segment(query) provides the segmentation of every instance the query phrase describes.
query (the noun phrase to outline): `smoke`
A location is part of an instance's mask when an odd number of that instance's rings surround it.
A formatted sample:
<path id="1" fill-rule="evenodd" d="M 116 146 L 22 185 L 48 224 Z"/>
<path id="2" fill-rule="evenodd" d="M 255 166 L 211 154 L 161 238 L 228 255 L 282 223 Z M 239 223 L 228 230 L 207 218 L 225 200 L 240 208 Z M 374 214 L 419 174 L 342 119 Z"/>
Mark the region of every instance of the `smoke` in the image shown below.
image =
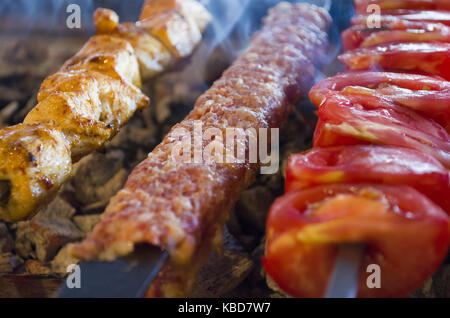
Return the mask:
<path id="1" fill-rule="evenodd" d="M 231 63 L 248 44 L 251 36 L 261 27 L 262 18 L 266 15 L 268 10 L 278 4 L 282 0 L 197 0 L 205 5 L 212 14 L 214 18 L 204 37 L 204 40 L 195 52 L 181 77 L 186 77 L 190 83 L 196 83 L 204 88 L 217 78 Z M 137 21 L 144 0 L 1 0 L 0 5 L 0 35 L 14 34 L 17 38 L 18 34 L 26 38 L 34 33 L 45 32 L 67 35 L 77 32 L 87 35 L 91 35 L 95 32 L 92 17 L 94 10 L 98 7 L 104 7 L 113 9 L 118 13 L 122 21 Z M 69 29 L 66 25 L 66 20 L 69 14 L 65 10 L 69 4 L 78 4 L 81 9 L 81 30 Z M 329 10 L 338 7 L 342 16 L 342 3 L 351 3 L 351 0 L 334 1 L 330 0 L 291 0 L 287 2 L 309 2 Z M 334 50 L 330 51 L 329 58 L 330 63 L 335 58 L 340 49 L 339 30 L 335 27 L 330 31 Z"/>
<path id="2" fill-rule="evenodd" d="M 209 85 L 226 69 L 247 46 L 252 35 L 261 28 L 262 22 L 262 18 L 266 16 L 269 9 L 277 5 L 282 0 L 203 0 L 202 2 L 212 14 L 214 18 L 205 35 L 204 40 L 193 56 L 191 64 L 185 72 L 188 77 L 190 82 Z M 332 0 L 290 0 L 291 3 L 306 2 L 311 3 L 324 8 L 329 11 L 332 6 Z M 334 60 L 340 48 L 339 34 L 336 30 L 332 30 L 334 44 L 332 50 L 329 55 L 329 62 Z"/>
<path id="3" fill-rule="evenodd" d="M 2 27 L 0 33 L 3 35 L 12 35 L 25 37 L 34 32 L 63 33 L 67 33 L 69 30 L 66 25 L 66 19 L 68 15 L 65 10 L 69 4 L 78 4 L 81 8 L 81 18 L 83 30 L 81 31 L 91 32 L 93 23 L 89 20 L 89 13 L 92 13 L 93 7 L 93 0 L 2 0 L 0 3 L 0 19 Z"/>
<path id="4" fill-rule="evenodd" d="M 141 8 L 144 0 L 39 0 L 0 0 L 0 35 L 10 35 L 26 37 L 34 33 L 42 32 L 61 35 L 69 35 L 75 32 L 87 35 L 92 35 L 95 31 L 92 15 L 97 7 L 105 7 L 115 10 L 120 16 L 122 21 L 136 21 L 139 17 Z M 70 4 L 75 4 L 80 7 L 81 19 L 81 29 L 69 29 L 66 24 L 66 20 L 70 13 L 66 12 L 67 8 Z"/>
<path id="5" fill-rule="evenodd" d="M 220 46 L 223 51 L 228 52 L 233 55 L 234 59 L 239 52 L 246 47 L 252 34 L 256 31 L 261 28 L 262 17 L 266 16 L 268 10 L 283 1 L 277 0 L 204 0 L 204 2 L 214 17 L 212 24 L 209 30 L 210 34 L 206 35 L 212 37 L 213 41 L 207 43 L 211 52 L 215 49 Z M 292 3 L 299 2 L 307 2 L 315 4 L 329 10 L 331 6 L 331 0 L 308 0 L 310 1 L 291 0 Z"/>

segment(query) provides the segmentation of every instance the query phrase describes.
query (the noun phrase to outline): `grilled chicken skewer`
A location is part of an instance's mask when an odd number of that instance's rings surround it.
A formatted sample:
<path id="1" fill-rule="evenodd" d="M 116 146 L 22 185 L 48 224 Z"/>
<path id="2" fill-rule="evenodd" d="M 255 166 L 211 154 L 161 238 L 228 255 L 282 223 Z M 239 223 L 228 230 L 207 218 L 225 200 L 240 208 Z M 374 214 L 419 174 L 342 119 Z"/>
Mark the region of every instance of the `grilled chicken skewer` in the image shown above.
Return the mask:
<path id="1" fill-rule="evenodd" d="M 55 195 L 62 184 L 71 176 L 73 163 L 101 146 L 113 137 L 138 109 L 147 105 L 150 101 L 141 91 L 141 77 L 146 81 L 166 69 L 178 59 L 189 55 L 201 40 L 201 34 L 211 18 L 208 12 L 194 0 L 176 0 L 170 1 L 148 0 L 144 6 L 143 15 L 140 22 L 119 24 L 119 19 L 115 12 L 105 9 L 98 9 L 94 16 L 99 35 L 92 37 L 78 53 L 63 65 L 59 72 L 45 79 L 41 86 L 38 96 L 38 103 L 26 117 L 23 123 L 0 131 L 0 181 L 1 187 L 0 218 L 9 221 L 16 221 L 31 216 Z"/>

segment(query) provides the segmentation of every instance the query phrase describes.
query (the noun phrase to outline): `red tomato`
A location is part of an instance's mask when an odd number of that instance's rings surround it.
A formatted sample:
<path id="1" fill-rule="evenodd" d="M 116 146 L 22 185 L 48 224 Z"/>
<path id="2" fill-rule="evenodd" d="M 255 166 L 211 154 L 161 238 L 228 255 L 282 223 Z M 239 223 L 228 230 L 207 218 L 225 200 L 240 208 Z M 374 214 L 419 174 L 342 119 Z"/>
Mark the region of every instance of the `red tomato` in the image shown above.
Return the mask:
<path id="1" fill-rule="evenodd" d="M 450 81 L 450 43 L 400 43 L 398 44 L 385 44 L 377 46 L 373 48 L 362 48 L 347 52 L 339 56 L 339 60 L 345 64 L 349 70 L 357 70 L 398 71 L 425 74 L 432 74 L 440 76 Z"/>
<path id="2" fill-rule="evenodd" d="M 398 20 L 388 23 L 384 23 L 383 27 L 378 29 L 374 28 L 369 28 L 362 26 L 354 26 L 344 31 L 341 35 L 343 47 L 344 51 L 352 50 L 357 48 L 372 47 L 376 45 L 389 43 L 412 42 L 450 42 L 450 28 L 442 24 L 435 24 L 420 22 L 411 22 L 404 20 Z"/>
<path id="3" fill-rule="evenodd" d="M 431 11 L 409 10 L 388 10 L 383 12 L 383 14 L 379 18 L 382 27 L 392 22 L 401 20 L 405 20 L 414 22 L 425 23 L 441 23 L 450 26 L 450 11 Z M 367 15 L 358 15 L 353 17 L 351 21 L 352 26 L 357 25 L 364 27 L 369 27 L 368 21 L 373 21 L 373 16 Z"/>
<path id="4" fill-rule="evenodd" d="M 386 98 L 394 102 L 399 105 L 414 109 L 427 115 L 445 127 L 450 131 L 450 82 L 436 77 L 409 74 L 365 71 L 353 72 L 342 73 L 330 78 L 324 80 L 315 85 L 310 92 L 310 99 L 318 107 L 330 91 L 343 91 L 350 94 L 359 94 L 375 96 Z"/>
<path id="5" fill-rule="evenodd" d="M 330 93 L 319 108 L 319 118 L 314 137 L 314 146 L 321 147 L 361 144 L 380 144 L 404 147 L 414 149 L 432 156 L 441 162 L 445 167 L 450 168 L 450 137 L 444 129 L 437 123 L 410 109 L 396 105 L 386 100 L 374 96 L 352 95 L 341 93 Z"/>
<path id="6" fill-rule="evenodd" d="M 362 145 L 342 146 L 322 148 L 315 148 L 303 154 L 295 154 L 290 156 L 286 171 L 286 192 L 313 187 L 318 185 L 338 183 L 356 182 L 377 183 L 393 185 L 407 185 L 421 192 L 443 208 L 443 210 L 450 214 L 450 178 L 449 171 L 438 161 L 432 157 L 411 149 L 387 146 Z"/>
<path id="7" fill-rule="evenodd" d="M 418 10 L 450 10 L 450 1 L 446 0 L 354 0 L 355 8 L 358 14 L 362 14 L 373 13 L 372 11 L 368 11 L 368 5 L 374 4 L 378 5 L 381 10 L 411 9 Z"/>
<path id="8" fill-rule="evenodd" d="M 405 296 L 422 285 L 427 278 L 437 269 L 447 254 L 449 237 L 449 224 L 447 215 L 436 205 L 419 192 L 406 186 L 367 185 L 363 184 L 334 184 L 310 189 L 290 192 L 275 201 L 270 210 L 267 221 L 267 244 L 263 264 L 268 274 L 279 286 L 285 292 L 295 297 L 323 297 L 336 259 L 338 245 L 346 243 L 366 243 L 366 250 L 362 265 L 358 297 L 396 297 Z M 381 269 L 381 289 L 368 289 L 366 282 L 367 276 L 366 269 L 371 264 L 379 265 Z"/>

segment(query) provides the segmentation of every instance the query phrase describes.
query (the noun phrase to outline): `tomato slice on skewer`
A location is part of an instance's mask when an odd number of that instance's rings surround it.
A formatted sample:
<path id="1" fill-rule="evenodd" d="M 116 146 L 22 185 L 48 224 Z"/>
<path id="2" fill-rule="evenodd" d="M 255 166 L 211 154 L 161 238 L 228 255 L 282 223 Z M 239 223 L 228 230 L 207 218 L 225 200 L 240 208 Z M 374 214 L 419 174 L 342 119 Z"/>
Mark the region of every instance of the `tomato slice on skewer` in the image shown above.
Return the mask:
<path id="1" fill-rule="evenodd" d="M 358 297 L 397 297 L 404 296 L 419 287 L 438 267 L 446 256 L 449 241 L 448 218 L 445 212 L 419 192 L 407 186 L 397 186 L 354 184 L 335 184 L 290 192 L 275 201 L 268 215 L 266 252 L 262 262 L 268 274 L 279 286 L 283 291 L 295 297 L 323 297 L 335 262 L 339 245 L 347 243 L 365 243 L 367 248 L 363 259 Z M 381 288 L 369 289 L 366 283 L 367 278 L 366 269 L 371 263 L 380 266 L 381 274 Z"/>
<path id="2" fill-rule="evenodd" d="M 450 42 L 450 31 L 449 27 L 442 24 L 435 24 L 420 22 L 411 22 L 404 20 L 399 20 L 384 24 L 382 28 L 368 28 L 364 26 L 354 26 L 344 31 L 341 35 L 343 47 L 344 51 L 352 50 L 358 48 L 371 47 L 377 45 L 389 43 L 412 42 Z"/>
<path id="3" fill-rule="evenodd" d="M 416 22 L 423 23 L 439 23 L 450 26 L 450 11 L 433 11 L 411 10 L 385 10 L 381 16 L 377 17 L 378 18 L 377 22 L 380 22 L 380 26 L 383 27 L 390 23 L 401 20 L 406 21 Z M 371 26 L 374 21 L 374 17 L 369 15 L 357 15 L 351 19 L 351 25 L 353 26 L 358 25 L 367 28 Z"/>
<path id="4" fill-rule="evenodd" d="M 349 70 L 365 70 L 388 71 L 410 72 L 413 73 L 438 75 L 450 81 L 450 43 L 399 43 L 397 44 L 385 44 L 377 46 L 373 48 L 362 48 L 347 52 L 339 56 L 339 60 L 345 64 Z"/>
<path id="5" fill-rule="evenodd" d="M 369 10 L 369 6 L 374 4 L 378 6 L 382 11 L 387 10 L 405 9 L 424 10 L 450 10 L 450 2 L 447 0 L 354 0 L 355 10 L 360 14 L 365 14 L 373 12 Z"/>
<path id="6" fill-rule="evenodd" d="M 355 72 L 346 72 L 324 80 L 315 85 L 310 92 L 310 99 L 318 107 L 330 91 L 338 92 L 343 91 L 349 94 L 361 94 L 382 97 L 394 102 L 399 105 L 414 109 L 427 115 L 439 123 L 449 131 L 450 129 L 450 82 L 436 77 L 411 74 L 364 71 L 359 71 Z"/>
<path id="7" fill-rule="evenodd" d="M 443 164 L 446 168 L 450 168 L 450 137 L 440 125 L 417 112 L 404 107 L 398 106 L 388 101 L 373 96 L 355 95 L 340 93 L 330 93 L 319 108 L 319 118 L 314 137 L 314 147 L 321 147 L 362 144 L 380 144 L 404 147 L 414 149 L 432 156 Z"/>
<path id="8" fill-rule="evenodd" d="M 379 183 L 389 185 L 406 185 L 416 189 L 438 204 L 445 211 L 450 214 L 450 175 L 448 170 L 438 161 L 432 157 L 411 149 L 388 146 L 364 145 L 357 145 L 353 146 L 342 146 L 322 148 L 314 148 L 303 154 L 294 154 L 289 157 L 286 173 L 286 182 L 285 186 L 286 192 L 310 188 L 318 185 L 354 182 Z"/>

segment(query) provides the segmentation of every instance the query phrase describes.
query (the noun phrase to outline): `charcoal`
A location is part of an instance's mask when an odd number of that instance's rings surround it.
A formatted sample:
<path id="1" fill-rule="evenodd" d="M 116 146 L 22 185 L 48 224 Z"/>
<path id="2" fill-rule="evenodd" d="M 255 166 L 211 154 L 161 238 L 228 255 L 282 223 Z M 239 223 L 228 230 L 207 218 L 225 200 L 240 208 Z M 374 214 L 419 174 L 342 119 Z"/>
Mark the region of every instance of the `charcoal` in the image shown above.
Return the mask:
<path id="1" fill-rule="evenodd" d="M 25 74 L 28 76 L 34 76 L 43 78 L 53 73 L 71 56 L 78 51 L 86 39 L 85 37 L 60 37 L 57 39 L 49 36 L 37 34 L 33 34 L 33 41 L 26 37 L 13 37 L 6 35 L 2 35 L 0 39 L 2 45 L 0 48 L 0 77 L 5 77 L 20 74 Z"/>
<path id="2" fill-rule="evenodd" d="M 410 298 L 450 298 L 450 265 L 445 265 L 440 268 L 437 271 L 433 276 L 429 278 L 423 286 L 414 292 L 409 295 Z"/>
<path id="3" fill-rule="evenodd" d="M 150 106 L 145 108 L 138 113 L 139 117 L 141 117 L 144 123 L 145 127 L 147 127 L 150 129 L 154 129 L 155 131 L 155 136 L 157 132 L 158 133 L 159 128 L 155 118 L 156 114 L 155 113 L 155 107 L 153 107 L 153 99 Z M 148 97 L 152 94 L 147 92 L 143 91 Z M 157 138 L 159 142 L 159 140 L 161 138 Z"/>
<path id="4" fill-rule="evenodd" d="M 270 190 L 273 195 L 277 196 L 282 194 L 284 190 L 284 182 L 283 175 L 282 171 L 285 171 L 285 165 L 283 165 L 283 160 L 279 170 L 276 174 L 268 174 L 260 175 L 259 178 L 259 183 L 266 187 L 269 191 Z"/>
<path id="5" fill-rule="evenodd" d="M 5 108 L 0 109 L 0 128 L 2 128 L 6 126 L 12 115 L 16 112 L 19 107 L 19 103 L 17 101 L 13 101 L 4 107 Z"/>
<path id="6" fill-rule="evenodd" d="M 193 107 L 197 98 L 202 92 L 204 89 L 203 82 L 198 82 L 198 78 L 192 77 L 193 73 L 189 73 L 187 69 L 180 73 L 170 73 L 162 76 L 157 83 L 154 84 L 151 96 L 151 98 L 154 102 L 155 108 L 154 116 L 157 123 L 162 124 L 173 125 L 181 121 L 189 112 Z M 165 135 L 165 130 L 163 130 L 163 135 Z"/>
<path id="7" fill-rule="evenodd" d="M 435 291 L 437 297 L 442 298 L 450 298 L 450 265 L 443 265 L 433 276 L 433 287 Z"/>
<path id="8" fill-rule="evenodd" d="M 433 288 L 432 289 L 433 284 L 433 280 L 434 279 L 430 278 L 423 284 L 425 285 L 422 286 L 417 290 L 409 295 L 409 298 L 431 298 L 435 297 L 435 294 Z"/>
<path id="9" fill-rule="evenodd" d="M 29 98 L 24 107 L 13 116 L 13 120 L 16 122 L 22 122 L 23 120 L 26 116 L 35 106 L 37 102 L 37 92 L 35 89 L 34 92 L 30 98 Z"/>
<path id="10" fill-rule="evenodd" d="M 235 238 L 225 229 L 224 238 L 223 255 L 218 255 L 216 254 L 212 255 L 209 261 L 201 270 L 198 276 L 194 290 L 193 297 L 219 297 L 230 292 L 242 283 L 242 282 L 250 273 L 254 267 L 254 263 L 249 256 Z"/>
<path id="11" fill-rule="evenodd" d="M 0 85 L 0 98 L 1 100 L 6 102 L 7 103 L 15 102 L 16 101 L 21 100 L 24 98 L 24 94 L 20 89 L 16 88 L 11 88 L 9 85 L 7 86 Z"/>
<path id="12" fill-rule="evenodd" d="M 246 248 L 246 250 L 250 251 L 257 247 L 259 239 L 257 235 L 252 235 L 242 234 L 237 237 L 237 238 L 242 245 Z"/>
<path id="13" fill-rule="evenodd" d="M 131 124 L 123 128 L 118 134 L 111 142 L 109 146 L 114 147 L 135 151 L 140 149 L 141 147 L 147 150 L 147 154 L 156 144 L 157 142 L 156 134 L 157 130 L 154 125 L 147 127 L 141 127 L 137 125 Z"/>
<path id="14" fill-rule="evenodd" d="M 36 248 L 36 255 L 39 260 L 44 261 L 48 261 L 55 256 L 59 249 L 66 244 L 81 239 L 83 236 L 82 232 L 70 221 L 65 219 L 32 219 L 32 226 L 35 231 L 34 242 L 33 242 Z"/>
<path id="15" fill-rule="evenodd" d="M 72 264 L 76 264 L 80 261 L 70 253 L 70 245 L 66 245 L 61 249 L 59 251 L 50 264 L 51 264 L 51 268 L 53 272 L 57 274 L 64 275 L 67 273 L 67 267 Z"/>
<path id="16" fill-rule="evenodd" d="M 265 282 L 266 274 L 263 267 L 261 263 L 261 260 L 264 254 L 265 250 L 265 238 L 263 238 L 258 246 L 252 251 L 250 255 L 251 259 L 255 262 L 255 267 L 250 276 L 249 277 L 249 282 L 253 285 L 258 285 Z"/>
<path id="17" fill-rule="evenodd" d="M 237 213 L 236 207 L 229 213 L 229 218 L 227 223 L 227 227 L 230 232 L 242 245 L 247 251 L 252 251 L 257 246 L 259 239 L 259 234 L 252 230 L 253 233 L 248 234 L 249 228 L 239 217 Z"/>
<path id="18" fill-rule="evenodd" d="M 270 206 L 274 200 L 272 192 L 265 187 L 261 186 L 257 186 L 249 189 L 243 192 L 242 193 L 238 202 L 236 206 L 236 211 L 239 219 L 243 220 L 251 226 L 256 228 L 259 232 L 263 233 L 265 230 L 265 222 L 267 214 L 269 210 Z"/>
<path id="19" fill-rule="evenodd" d="M 35 260 L 27 260 L 25 264 L 26 272 L 27 274 L 32 275 L 47 275 L 51 274 L 51 271 L 50 267 L 42 262 Z"/>
<path id="20" fill-rule="evenodd" d="M 105 154 L 95 152 L 90 156 L 81 162 L 76 171 L 73 180 L 73 184 L 75 188 L 75 194 L 78 201 L 83 205 L 87 205 L 101 201 L 107 200 L 117 193 L 123 185 L 127 176 L 127 172 L 123 167 L 124 153 L 118 149 L 113 151 L 110 151 Z"/>
<path id="21" fill-rule="evenodd" d="M 280 133 L 280 141 L 283 145 L 289 142 L 296 142 L 300 151 L 304 145 L 305 140 L 308 136 L 307 127 L 305 127 L 305 120 L 302 114 L 298 110 L 294 110 L 289 116 L 287 121 Z"/>
<path id="22" fill-rule="evenodd" d="M 243 283 L 231 291 L 221 296 L 221 298 L 233 299 L 244 298 L 248 298 L 251 293 L 252 287 L 247 284 L 244 281 Z"/>
<path id="23" fill-rule="evenodd" d="M 223 72 L 230 66 L 236 56 L 231 55 L 229 50 L 227 50 L 223 46 L 219 46 L 213 50 L 207 61 L 206 67 L 204 69 L 204 73 L 203 75 L 206 83 L 212 84 L 216 80 L 220 77 Z"/>
<path id="24" fill-rule="evenodd" d="M 34 242 L 36 233 L 31 226 L 30 221 L 21 221 L 13 225 L 13 229 L 16 231 L 15 234 L 16 239 L 15 240 L 15 250 L 18 255 L 25 259 L 36 259 L 36 252 Z"/>
<path id="25" fill-rule="evenodd" d="M 26 259 L 37 259 L 44 262 L 51 260 L 56 254 L 61 247 L 70 242 L 78 240 L 82 238 L 83 234 L 70 220 L 62 218 L 34 218 L 30 221 L 26 221 L 18 222 L 16 228 L 16 235 L 15 250 L 20 256 Z"/>
<path id="26" fill-rule="evenodd" d="M 88 233 L 91 232 L 95 225 L 100 221 L 101 215 L 99 214 L 93 214 L 89 215 L 79 215 L 74 217 L 73 220 L 74 224 L 84 233 Z"/>
<path id="27" fill-rule="evenodd" d="M 258 290 L 263 295 L 251 295 L 254 297 L 283 298 L 287 297 L 278 287 L 273 281 L 269 279 L 271 285 L 268 285 L 267 280 L 267 275 L 262 265 L 261 260 L 265 252 L 266 238 L 262 238 L 258 247 L 254 249 L 252 253 L 250 254 L 256 265 L 250 276 L 248 280 L 251 285 L 255 286 L 259 286 Z M 266 295 L 263 294 L 266 293 Z"/>
<path id="28" fill-rule="evenodd" d="M 266 282 L 268 287 L 274 292 L 280 295 L 285 295 L 285 294 L 277 284 L 271 277 L 267 276 L 266 277 Z"/>
<path id="29" fill-rule="evenodd" d="M 23 260 L 19 257 L 11 253 L 0 253 L 0 275 L 5 274 L 12 273 L 23 264 Z"/>
<path id="30" fill-rule="evenodd" d="M 59 192 L 58 196 L 69 204 L 77 210 L 81 209 L 80 208 L 80 204 L 77 199 L 76 196 L 76 192 L 75 187 L 73 183 L 73 179 L 68 182 L 64 183 L 63 184 Z M 73 168 L 74 173 L 74 175 L 80 162 L 76 163 Z"/>
<path id="31" fill-rule="evenodd" d="M 103 185 L 100 186 L 95 189 L 95 192 L 97 196 L 99 201 L 103 201 L 108 199 L 115 195 L 123 186 L 125 182 L 128 175 L 128 173 L 126 169 L 120 169 L 116 174 Z"/>
<path id="32" fill-rule="evenodd" d="M 170 104 L 172 100 L 171 100 L 170 96 L 165 96 L 167 97 L 163 98 L 157 102 L 155 107 L 156 111 L 156 119 L 158 123 L 163 123 L 170 117 L 171 113 Z"/>
<path id="33" fill-rule="evenodd" d="M 229 214 L 229 218 L 227 223 L 227 227 L 230 233 L 235 237 L 237 237 L 242 234 L 242 229 L 240 225 L 240 223 L 236 214 L 236 213 L 235 209 L 232 209 Z"/>
<path id="34" fill-rule="evenodd" d="M 8 230 L 8 229 L 4 223 L 0 222 L 0 253 L 7 253 L 12 251 L 14 247 L 14 241 Z"/>
<path id="35" fill-rule="evenodd" d="M 105 208 L 109 202 L 109 198 L 105 200 L 99 201 L 94 203 L 83 206 L 80 208 L 80 212 L 81 212 L 84 214 L 92 214 L 99 213 L 103 212 Z"/>
<path id="36" fill-rule="evenodd" d="M 148 154 L 149 152 L 142 149 L 138 149 L 135 155 L 135 159 L 133 163 L 132 162 L 132 167 L 136 167 L 138 165 L 148 157 Z"/>
<path id="37" fill-rule="evenodd" d="M 269 298 L 286 298 L 287 296 L 281 292 L 273 292 L 275 293 L 271 293 L 269 296 Z"/>
<path id="38" fill-rule="evenodd" d="M 36 215 L 34 218 L 41 218 L 45 219 L 52 218 L 60 218 L 69 219 L 76 213 L 76 209 L 59 196 L 58 195 L 55 199 Z"/>

